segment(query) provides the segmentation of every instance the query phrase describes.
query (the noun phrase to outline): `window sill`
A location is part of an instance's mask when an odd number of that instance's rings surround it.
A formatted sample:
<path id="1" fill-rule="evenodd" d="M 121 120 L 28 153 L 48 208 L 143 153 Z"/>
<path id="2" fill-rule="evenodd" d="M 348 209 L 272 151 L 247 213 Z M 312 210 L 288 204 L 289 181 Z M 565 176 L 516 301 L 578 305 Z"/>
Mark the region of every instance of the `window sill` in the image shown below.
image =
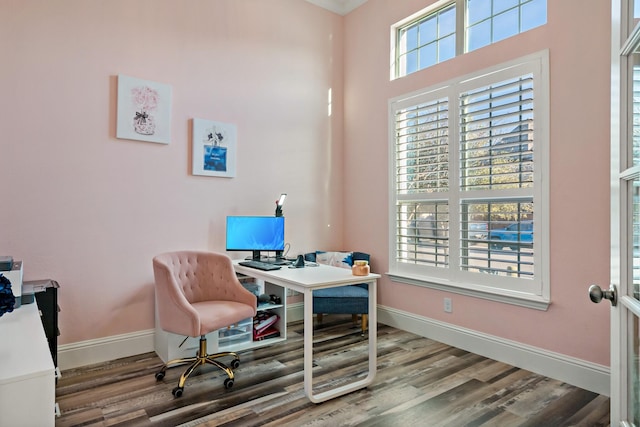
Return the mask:
<path id="1" fill-rule="evenodd" d="M 469 288 L 463 287 L 458 284 L 453 284 L 442 282 L 438 282 L 421 277 L 407 275 L 403 274 L 387 272 L 386 274 L 392 281 L 412 285 L 474 297 L 502 303 L 510 304 L 538 310 L 542 311 L 546 311 L 551 303 L 550 301 L 539 296 L 520 294 L 499 289 L 493 288 Z"/>

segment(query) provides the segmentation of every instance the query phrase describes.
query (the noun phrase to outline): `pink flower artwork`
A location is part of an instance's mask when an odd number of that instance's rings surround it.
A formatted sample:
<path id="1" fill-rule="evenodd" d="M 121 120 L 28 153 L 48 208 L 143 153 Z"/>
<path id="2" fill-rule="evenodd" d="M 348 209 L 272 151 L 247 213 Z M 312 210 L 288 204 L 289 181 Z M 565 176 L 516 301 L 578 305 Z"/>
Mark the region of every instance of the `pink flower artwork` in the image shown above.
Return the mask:
<path id="1" fill-rule="evenodd" d="M 136 87 L 131 90 L 132 98 L 134 105 L 137 109 L 141 109 L 147 112 L 153 111 L 157 108 L 159 96 L 157 91 L 146 86 Z"/>
<path id="2" fill-rule="evenodd" d="M 158 106 L 159 95 L 157 91 L 146 86 L 144 86 L 131 88 L 131 98 L 134 105 L 135 112 L 135 116 L 133 119 L 134 128 L 135 132 L 144 135 L 153 135 L 155 131 L 155 118 L 150 113 L 156 110 Z"/>
<path id="3" fill-rule="evenodd" d="M 118 79 L 118 93 L 116 133 L 116 138 L 152 142 L 164 144 L 169 144 L 171 139 L 171 114 L 172 92 L 171 86 L 166 84 L 119 74 Z"/>

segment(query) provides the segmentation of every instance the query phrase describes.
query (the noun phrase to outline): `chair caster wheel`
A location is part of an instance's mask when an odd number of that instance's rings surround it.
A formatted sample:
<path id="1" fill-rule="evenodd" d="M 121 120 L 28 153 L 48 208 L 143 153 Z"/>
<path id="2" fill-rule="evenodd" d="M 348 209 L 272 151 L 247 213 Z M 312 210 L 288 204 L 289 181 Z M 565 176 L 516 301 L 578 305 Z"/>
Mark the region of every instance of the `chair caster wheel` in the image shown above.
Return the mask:
<path id="1" fill-rule="evenodd" d="M 230 365 L 232 369 L 237 369 L 240 365 L 240 361 L 238 359 L 234 359 L 231 363 Z"/>
<path id="2" fill-rule="evenodd" d="M 183 387 L 176 387 L 172 390 L 172 394 L 177 398 L 181 397 L 183 393 Z"/>
<path id="3" fill-rule="evenodd" d="M 165 372 L 163 371 L 159 371 L 161 372 L 157 372 L 155 375 L 156 380 L 159 381 L 163 380 L 165 376 Z"/>
<path id="4" fill-rule="evenodd" d="M 234 384 L 234 380 L 229 378 L 227 378 L 224 382 L 224 386 L 226 389 L 230 389 L 232 388 Z"/>

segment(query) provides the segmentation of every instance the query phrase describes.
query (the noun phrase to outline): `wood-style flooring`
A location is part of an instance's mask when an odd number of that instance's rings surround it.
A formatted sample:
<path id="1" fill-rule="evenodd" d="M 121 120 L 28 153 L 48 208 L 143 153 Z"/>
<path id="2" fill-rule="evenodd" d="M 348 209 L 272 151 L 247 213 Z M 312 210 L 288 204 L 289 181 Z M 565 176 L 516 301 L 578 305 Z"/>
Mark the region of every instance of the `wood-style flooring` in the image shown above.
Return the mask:
<path id="1" fill-rule="evenodd" d="M 313 404 L 304 396 L 302 323 L 290 324 L 287 342 L 240 353 L 241 364 L 236 373 L 235 385 L 229 390 L 224 389 L 222 372 L 209 366 L 188 380 L 182 397 L 174 398 L 171 391 L 177 384 L 182 368 L 170 369 L 163 381 L 157 382 L 153 375 L 163 363 L 153 352 L 81 368 L 63 371 L 57 385 L 57 398 L 62 414 L 56 421 L 56 426 L 330 426 L 423 426 L 427 427 L 498 426 L 609 426 L 609 398 L 585 390 L 388 326 L 380 325 L 378 332 L 378 370 L 374 383 L 369 387 L 321 404 Z M 315 384 L 340 385 L 346 377 L 362 376 L 366 369 L 366 340 L 348 317 L 327 316 L 314 335 Z"/>

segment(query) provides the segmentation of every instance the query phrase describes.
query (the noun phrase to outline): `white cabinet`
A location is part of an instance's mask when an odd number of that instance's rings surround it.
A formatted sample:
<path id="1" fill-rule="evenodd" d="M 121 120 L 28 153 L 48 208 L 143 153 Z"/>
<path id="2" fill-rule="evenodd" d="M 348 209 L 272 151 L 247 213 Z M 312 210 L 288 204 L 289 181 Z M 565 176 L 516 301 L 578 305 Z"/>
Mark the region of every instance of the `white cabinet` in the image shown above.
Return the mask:
<path id="1" fill-rule="evenodd" d="M 280 304 L 261 304 L 257 307 L 259 312 L 269 312 L 278 315 L 279 319 L 274 326 L 281 332 L 279 337 L 263 339 L 254 341 L 252 332 L 253 326 L 253 319 L 247 319 L 225 329 L 213 332 L 207 335 L 207 352 L 212 353 L 229 351 L 236 352 L 269 345 L 286 340 L 286 288 L 267 283 L 259 283 L 260 292 L 270 295 L 274 295 L 280 299 Z M 155 331 L 155 351 L 164 362 L 174 359 L 195 356 L 199 346 L 199 337 L 186 337 L 163 331 L 160 326 L 156 310 Z"/>
<path id="2" fill-rule="evenodd" d="M 55 426 L 55 369 L 36 302 L 24 305 L 10 313 L 5 313 L 0 319 L 0 424 L 4 426 L 38 427 Z"/>

